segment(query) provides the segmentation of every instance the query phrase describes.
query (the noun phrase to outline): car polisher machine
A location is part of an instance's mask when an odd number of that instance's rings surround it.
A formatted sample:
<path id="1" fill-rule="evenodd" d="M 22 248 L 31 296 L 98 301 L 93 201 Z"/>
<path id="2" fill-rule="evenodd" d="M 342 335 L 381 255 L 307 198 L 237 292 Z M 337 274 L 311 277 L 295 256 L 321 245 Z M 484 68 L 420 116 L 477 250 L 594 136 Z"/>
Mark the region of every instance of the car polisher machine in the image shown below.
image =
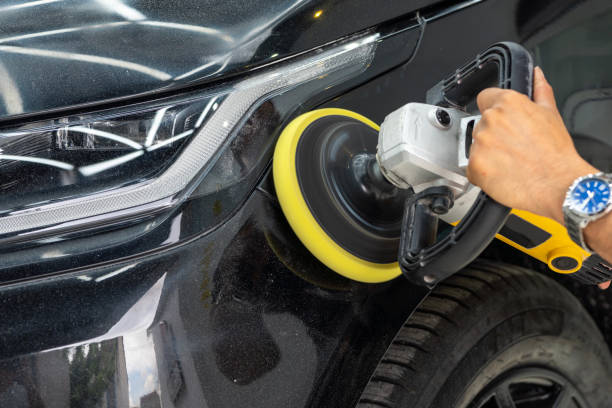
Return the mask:
<path id="1" fill-rule="evenodd" d="M 495 237 L 545 263 L 555 272 L 572 275 L 585 283 L 596 283 L 609 280 L 612 273 L 596 255 L 591 255 L 572 242 L 563 226 L 550 219 L 519 210 L 512 210 L 496 202 L 468 181 L 466 174 L 473 129 L 479 118 L 475 101 L 479 91 L 494 86 L 517 91 L 532 97 L 533 62 L 529 52 L 516 43 L 502 42 L 492 46 L 427 92 L 426 103 L 409 103 L 388 115 L 380 128 L 370 120 L 354 112 L 334 108 L 311 111 L 296 118 L 283 130 L 274 152 L 273 169 L 275 187 L 282 210 L 299 239 L 324 264 L 341 275 L 361 282 L 381 282 L 390 280 L 402 274 L 414 283 L 430 287 L 463 268 L 480 254 Z"/>

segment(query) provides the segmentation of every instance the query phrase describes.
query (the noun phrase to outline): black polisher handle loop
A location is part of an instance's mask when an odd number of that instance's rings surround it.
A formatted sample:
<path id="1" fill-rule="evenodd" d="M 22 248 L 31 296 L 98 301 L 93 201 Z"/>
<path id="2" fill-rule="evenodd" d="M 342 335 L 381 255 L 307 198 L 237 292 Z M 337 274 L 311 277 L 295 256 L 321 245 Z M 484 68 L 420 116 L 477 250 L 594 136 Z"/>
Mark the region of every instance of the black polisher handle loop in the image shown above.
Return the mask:
<path id="1" fill-rule="evenodd" d="M 447 212 L 453 205 L 454 194 L 451 189 L 445 186 L 431 187 L 419 193 L 414 194 L 407 198 L 404 204 L 404 209 L 400 239 L 400 265 L 402 265 L 401 259 L 407 256 L 414 257 L 418 257 L 422 250 L 436 243 L 438 227 L 439 215 Z M 425 284 L 431 284 L 426 281 Z"/>
<path id="2" fill-rule="evenodd" d="M 472 207 L 458 225 L 453 228 L 450 233 L 431 245 L 422 240 L 423 246 L 418 248 L 404 240 L 399 249 L 399 265 L 405 277 L 417 284 L 431 286 L 462 269 L 476 258 L 488 245 L 503 226 L 511 209 L 496 202 L 482 191 Z M 528 51 L 520 45 L 512 42 L 496 43 L 427 92 L 427 103 L 445 106 L 451 106 L 468 111 L 473 108 L 477 94 L 483 89 L 495 86 L 506 89 L 512 89 L 532 98 L 533 84 L 533 61 Z M 437 231 L 437 221 L 431 221 L 431 211 L 423 221 L 405 220 L 407 225 L 416 225 L 424 231 Z M 415 208 L 406 211 L 405 218 L 418 216 L 417 205 L 432 203 L 430 199 L 420 203 L 418 199 L 410 202 Z M 428 196 L 428 190 L 422 192 L 423 196 Z M 428 218 L 430 225 L 425 225 Z M 402 230 L 402 235 L 408 232 Z"/>

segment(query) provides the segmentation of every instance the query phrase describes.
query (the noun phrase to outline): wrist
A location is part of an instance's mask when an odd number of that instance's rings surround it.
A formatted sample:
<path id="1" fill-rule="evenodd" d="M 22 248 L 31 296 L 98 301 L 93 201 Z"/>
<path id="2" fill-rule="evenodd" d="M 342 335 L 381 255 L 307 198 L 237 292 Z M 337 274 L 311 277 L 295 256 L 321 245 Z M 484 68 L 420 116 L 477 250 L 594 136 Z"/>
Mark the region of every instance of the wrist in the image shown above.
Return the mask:
<path id="1" fill-rule="evenodd" d="M 587 162 L 579 158 L 571 163 L 564 162 L 560 168 L 556 175 L 551 177 L 549 180 L 550 185 L 547 199 L 542 200 L 545 204 L 544 215 L 556 221 L 564 226 L 563 204 L 568 190 L 574 181 L 578 178 L 589 174 L 593 174 L 599 172 L 596 168 L 592 166 Z"/>
<path id="2" fill-rule="evenodd" d="M 609 236 L 609 231 L 612 230 L 612 213 L 608 213 L 601 218 L 589 223 L 583 231 L 583 236 L 587 246 L 597 253 L 609 263 L 612 263 L 612 244 L 608 238 Z"/>

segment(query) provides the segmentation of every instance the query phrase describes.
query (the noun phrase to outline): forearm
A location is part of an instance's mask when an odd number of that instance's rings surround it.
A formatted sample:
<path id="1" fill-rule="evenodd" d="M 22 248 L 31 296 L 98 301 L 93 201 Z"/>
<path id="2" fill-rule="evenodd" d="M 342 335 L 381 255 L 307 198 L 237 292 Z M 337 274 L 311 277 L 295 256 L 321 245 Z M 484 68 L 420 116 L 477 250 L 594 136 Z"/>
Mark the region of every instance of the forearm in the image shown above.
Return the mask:
<path id="1" fill-rule="evenodd" d="M 598 220 L 591 222 L 583 231 L 585 240 L 588 246 L 600 256 L 611 264 L 612 262 L 612 241 L 610 237 L 612 234 L 612 213 L 608 213 L 607 215 Z"/>

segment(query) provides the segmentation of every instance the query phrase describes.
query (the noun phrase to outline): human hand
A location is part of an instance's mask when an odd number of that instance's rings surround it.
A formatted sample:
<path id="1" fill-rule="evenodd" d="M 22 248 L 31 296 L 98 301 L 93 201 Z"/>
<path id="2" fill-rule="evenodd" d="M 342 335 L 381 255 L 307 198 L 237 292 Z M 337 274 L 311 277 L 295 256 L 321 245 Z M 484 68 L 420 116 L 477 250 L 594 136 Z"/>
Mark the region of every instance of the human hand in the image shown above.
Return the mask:
<path id="1" fill-rule="evenodd" d="M 557 109 L 553 91 L 540 68 L 534 70 L 534 101 L 516 91 L 491 88 L 482 91 L 478 96 L 477 101 L 482 117 L 474 130 L 467 175 L 470 181 L 481 188 L 495 200 L 509 207 L 525 210 L 554 219 L 563 224 L 562 204 L 567 190 L 575 178 L 598 171 L 579 156 L 567 131 Z"/>
<path id="2" fill-rule="evenodd" d="M 482 91 L 478 96 L 477 101 L 482 117 L 474 130 L 467 175 L 472 184 L 479 186 L 495 200 L 509 207 L 525 210 L 554 219 L 564 225 L 562 206 L 566 192 L 576 177 L 599 172 L 579 156 L 559 114 L 552 89 L 540 68 L 536 67 L 534 71 L 534 100 L 514 91 L 491 88 Z M 601 289 L 608 289 L 610 281 L 598 284 Z"/>

